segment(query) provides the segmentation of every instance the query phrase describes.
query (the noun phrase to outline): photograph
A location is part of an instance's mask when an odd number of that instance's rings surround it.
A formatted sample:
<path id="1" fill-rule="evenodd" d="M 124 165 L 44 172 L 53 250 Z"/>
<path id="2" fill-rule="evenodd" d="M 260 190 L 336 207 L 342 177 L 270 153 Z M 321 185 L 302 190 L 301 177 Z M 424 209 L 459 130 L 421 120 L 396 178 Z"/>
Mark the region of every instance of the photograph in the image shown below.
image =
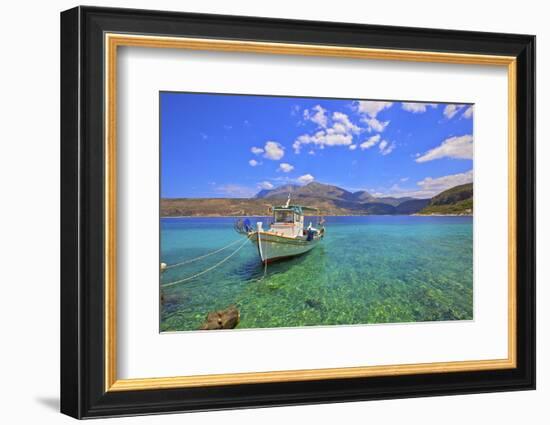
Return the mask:
<path id="1" fill-rule="evenodd" d="M 177 92 L 160 92 L 160 332 L 204 330 L 268 328 L 473 320 L 473 131 L 474 105 L 420 101 L 375 100 Z"/>

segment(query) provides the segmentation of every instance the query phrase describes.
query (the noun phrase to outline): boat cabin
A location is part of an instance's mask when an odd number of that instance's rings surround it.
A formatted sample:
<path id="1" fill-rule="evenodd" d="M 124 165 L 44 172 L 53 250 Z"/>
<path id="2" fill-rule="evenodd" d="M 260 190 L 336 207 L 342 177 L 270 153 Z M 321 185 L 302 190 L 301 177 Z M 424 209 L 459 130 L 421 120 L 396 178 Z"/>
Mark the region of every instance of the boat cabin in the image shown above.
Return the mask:
<path id="1" fill-rule="evenodd" d="M 270 231 L 288 237 L 296 237 L 303 234 L 304 222 L 303 210 L 298 206 L 284 206 L 282 207 L 277 207 L 273 208 L 273 222 L 270 227 Z"/>
<path id="2" fill-rule="evenodd" d="M 287 206 L 273 207 L 273 222 L 270 227 L 269 231 L 280 235 L 294 238 L 296 237 L 305 235 L 304 228 L 304 210 L 319 212 L 314 208 L 305 207 L 293 205 L 289 205 Z"/>

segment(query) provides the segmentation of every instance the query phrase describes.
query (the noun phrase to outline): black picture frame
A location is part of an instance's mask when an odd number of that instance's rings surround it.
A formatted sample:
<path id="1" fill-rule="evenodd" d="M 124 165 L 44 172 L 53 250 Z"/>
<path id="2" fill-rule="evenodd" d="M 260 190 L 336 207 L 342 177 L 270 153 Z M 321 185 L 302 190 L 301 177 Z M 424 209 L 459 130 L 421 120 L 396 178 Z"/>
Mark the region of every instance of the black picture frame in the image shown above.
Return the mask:
<path id="1" fill-rule="evenodd" d="M 81 418 L 305 404 L 535 389 L 535 36 L 525 35 L 382 26 L 153 11 L 88 7 L 77 7 L 61 13 L 61 412 L 76 418 Z M 129 33 L 339 46 L 516 56 L 517 62 L 517 367 L 513 369 L 289 382 L 133 391 L 105 392 L 104 293 L 104 161 L 104 36 L 105 32 Z"/>

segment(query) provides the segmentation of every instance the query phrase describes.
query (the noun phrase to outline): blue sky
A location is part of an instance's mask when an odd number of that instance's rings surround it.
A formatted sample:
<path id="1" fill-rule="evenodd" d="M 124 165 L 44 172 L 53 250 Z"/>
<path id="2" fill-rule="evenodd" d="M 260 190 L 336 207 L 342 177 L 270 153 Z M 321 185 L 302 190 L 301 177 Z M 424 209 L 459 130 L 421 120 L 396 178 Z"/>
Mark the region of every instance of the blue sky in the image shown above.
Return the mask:
<path id="1" fill-rule="evenodd" d="M 165 198 L 176 197 L 251 197 L 260 190 L 290 183 L 306 184 L 312 181 L 336 185 L 351 191 L 365 190 L 377 196 L 411 196 L 426 199 L 450 187 L 472 181 L 473 155 L 473 105 L 388 101 L 181 93 L 161 92 L 161 196 Z"/>

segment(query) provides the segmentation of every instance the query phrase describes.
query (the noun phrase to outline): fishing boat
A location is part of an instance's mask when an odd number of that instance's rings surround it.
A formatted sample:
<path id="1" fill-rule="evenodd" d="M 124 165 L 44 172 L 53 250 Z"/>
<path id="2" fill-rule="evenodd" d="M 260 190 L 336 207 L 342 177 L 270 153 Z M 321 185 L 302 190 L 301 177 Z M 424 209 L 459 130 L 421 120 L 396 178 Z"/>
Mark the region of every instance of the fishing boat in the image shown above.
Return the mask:
<path id="1" fill-rule="evenodd" d="M 236 232 L 246 235 L 257 248 L 260 259 L 264 264 L 305 254 L 314 248 L 323 238 L 325 234 L 324 221 L 319 215 L 319 209 L 298 205 L 290 205 L 290 195 L 285 205 L 271 207 L 273 219 L 268 228 L 264 229 L 264 222 L 258 221 L 254 228 L 249 219 L 239 220 L 235 223 Z M 311 221 L 306 227 L 304 223 L 311 216 L 306 216 L 305 212 L 315 212 L 318 218 L 315 227 Z"/>

